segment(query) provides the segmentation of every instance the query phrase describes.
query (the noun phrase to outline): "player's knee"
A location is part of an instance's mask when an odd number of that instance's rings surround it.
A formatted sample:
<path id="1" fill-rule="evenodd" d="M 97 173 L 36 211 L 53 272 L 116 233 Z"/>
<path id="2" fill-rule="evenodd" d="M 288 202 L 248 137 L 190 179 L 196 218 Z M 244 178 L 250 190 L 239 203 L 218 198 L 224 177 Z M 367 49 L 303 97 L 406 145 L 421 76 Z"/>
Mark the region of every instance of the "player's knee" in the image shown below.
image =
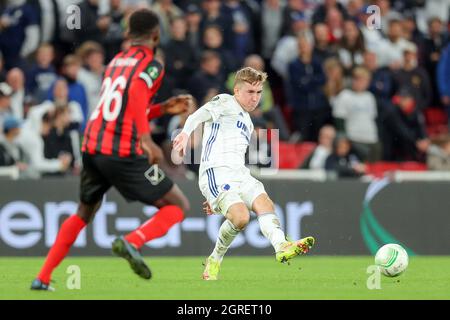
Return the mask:
<path id="1" fill-rule="evenodd" d="M 249 222 L 250 218 L 249 214 L 241 214 L 241 215 L 234 217 L 234 219 L 232 221 L 233 224 L 236 228 L 241 230 L 245 229 Z"/>
<path id="2" fill-rule="evenodd" d="M 273 212 L 275 211 L 275 207 L 273 202 L 267 194 L 262 194 L 264 195 L 261 195 L 254 201 L 253 206 L 253 210 L 257 213 L 264 213 Z"/>

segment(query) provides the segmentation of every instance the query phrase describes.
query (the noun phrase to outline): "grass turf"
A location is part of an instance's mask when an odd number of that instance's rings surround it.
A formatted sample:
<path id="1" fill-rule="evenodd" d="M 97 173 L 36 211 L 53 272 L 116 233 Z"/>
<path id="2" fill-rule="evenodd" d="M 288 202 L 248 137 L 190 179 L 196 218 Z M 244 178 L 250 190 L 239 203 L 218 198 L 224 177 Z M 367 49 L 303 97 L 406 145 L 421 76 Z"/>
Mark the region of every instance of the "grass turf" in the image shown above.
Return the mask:
<path id="1" fill-rule="evenodd" d="M 184 300 L 197 299 L 322 299 L 450 299 L 450 257 L 412 257 L 407 272 L 396 278 L 381 277 L 381 290 L 369 290 L 366 285 L 369 275 L 365 269 L 374 262 L 371 256 L 355 257 L 337 257 L 308 256 L 295 258 L 290 265 L 276 263 L 273 257 L 228 257 L 223 262 L 219 281 L 201 281 L 203 257 L 146 257 L 153 272 L 153 278 L 149 281 L 138 278 L 131 270 L 125 260 L 112 257 L 96 258 L 80 257 L 71 257 L 65 260 L 54 273 L 56 292 L 36 292 L 29 290 L 30 283 L 43 262 L 43 258 L 0 258 L 0 299 L 180 299 Z M 78 265 L 81 270 L 81 290 L 67 290 L 66 283 L 70 275 L 66 272 L 69 265 Z"/>

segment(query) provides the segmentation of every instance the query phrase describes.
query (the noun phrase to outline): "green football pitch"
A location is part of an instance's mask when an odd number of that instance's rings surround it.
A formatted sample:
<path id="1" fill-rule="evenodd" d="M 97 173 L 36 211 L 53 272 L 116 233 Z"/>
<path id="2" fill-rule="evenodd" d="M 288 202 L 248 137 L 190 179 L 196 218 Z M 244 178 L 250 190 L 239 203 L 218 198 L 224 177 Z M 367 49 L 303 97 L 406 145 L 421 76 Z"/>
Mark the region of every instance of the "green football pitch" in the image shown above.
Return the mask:
<path id="1" fill-rule="evenodd" d="M 407 271 L 399 277 L 391 278 L 381 276 L 380 289 L 368 290 L 367 283 L 376 284 L 376 278 L 368 278 L 375 275 L 367 273 L 367 269 L 373 262 L 373 258 L 369 256 L 354 257 L 308 256 L 294 258 L 289 265 L 276 263 L 273 257 L 236 257 L 228 256 L 223 261 L 219 281 L 201 281 L 203 257 L 145 257 L 153 272 L 153 278 L 149 280 L 141 279 L 133 273 L 125 260 L 114 258 L 69 257 L 58 268 L 53 275 L 55 292 L 34 292 L 29 289 L 31 282 L 43 262 L 43 258 L 0 258 L 0 299 L 174 299 L 178 300 L 203 299 L 276 299 L 450 299 L 450 257 L 412 257 Z M 78 265 L 80 272 L 80 289 L 68 289 L 68 284 L 74 284 L 74 274 L 70 273 L 70 265 Z"/>

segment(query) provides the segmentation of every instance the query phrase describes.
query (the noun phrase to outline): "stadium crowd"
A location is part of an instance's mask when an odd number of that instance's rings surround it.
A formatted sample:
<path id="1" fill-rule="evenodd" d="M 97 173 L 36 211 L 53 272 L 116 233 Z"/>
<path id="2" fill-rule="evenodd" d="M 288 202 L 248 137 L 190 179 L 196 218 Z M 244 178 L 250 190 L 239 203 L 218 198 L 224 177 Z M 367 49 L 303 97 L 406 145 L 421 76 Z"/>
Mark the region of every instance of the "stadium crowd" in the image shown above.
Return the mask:
<path id="1" fill-rule="evenodd" d="M 250 66 L 268 72 L 270 81 L 264 86 L 260 107 L 251 114 L 256 130 L 278 128 L 280 140 L 291 143 L 314 142 L 315 147 L 300 167 L 336 171 L 341 176 L 350 177 L 364 175 L 367 163 L 382 161 L 414 161 L 426 163 L 431 170 L 450 170 L 450 139 L 448 135 L 450 112 L 450 65 L 449 24 L 450 6 L 448 0 L 341 0 L 178 0 L 9 0 L 0 3 L 0 166 L 16 166 L 23 178 L 78 174 L 80 170 L 80 145 L 86 121 L 100 99 L 101 84 L 104 68 L 118 51 L 130 46 L 125 34 L 127 17 L 135 8 L 150 7 L 161 16 L 161 45 L 158 54 L 165 62 L 165 77 L 156 99 L 162 101 L 175 94 L 191 93 L 200 107 L 218 93 L 231 92 L 235 70 L 243 66 Z M 153 138 L 166 150 L 166 168 L 174 175 L 198 171 L 198 165 L 176 166 L 170 162 L 170 139 L 173 132 L 184 124 L 187 115 L 163 116 L 152 123 Z M 432 125 L 431 114 L 445 115 L 441 125 Z M 200 148 L 197 138 L 191 149 Z M 369 5 L 377 5 L 378 12 Z"/>

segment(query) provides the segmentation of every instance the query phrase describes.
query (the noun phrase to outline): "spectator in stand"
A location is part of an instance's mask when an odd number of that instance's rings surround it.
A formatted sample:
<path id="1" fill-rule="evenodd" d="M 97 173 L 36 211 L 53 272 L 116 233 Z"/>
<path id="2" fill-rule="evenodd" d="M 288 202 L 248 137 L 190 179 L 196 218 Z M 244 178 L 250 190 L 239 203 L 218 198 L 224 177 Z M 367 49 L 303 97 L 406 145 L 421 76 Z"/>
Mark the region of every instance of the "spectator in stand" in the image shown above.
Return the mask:
<path id="1" fill-rule="evenodd" d="M 9 0 L 5 8 L 0 14 L 0 51 L 3 56 L 5 64 L 5 69 L 9 70 L 15 67 L 19 67 L 25 70 L 25 59 L 38 48 L 39 40 L 39 16 L 36 8 L 30 4 L 25 0 Z"/>
<path id="2" fill-rule="evenodd" d="M 358 21 L 360 17 L 361 13 L 365 13 L 366 9 L 365 1 L 363 0 L 349 0 L 346 6 L 347 14 L 347 19 L 345 20 L 351 20 Z"/>
<path id="3" fill-rule="evenodd" d="M 356 151 L 361 155 L 363 160 L 373 162 L 380 160 L 381 154 L 376 120 L 377 116 L 377 107 L 375 98 L 372 93 L 368 91 L 371 78 L 370 72 L 366 69 L 362 67 L 356 67 L 352 74 L 352 89 L 345 89 L 332 101 L 333 111 L 333 115 L 335 119 L 337 130 L 346 134 L 351 141 Z"/>
<path id="4" fill-rule="evenodd" d="M 336 9 L 341 13 L 345 20 L 347 17 L 347 12 L 344 6 L 336 0 L 325 0 L 324 3 L 319 5 L 316 9 L 312 18 L 314 24 L 320 23 L 324 23 L 326 19 L 327 13 L 332 9 Z"/>
<path id="5" fill-rule="evenodd" d="M 111 19 L 103 39 L 103 45 L 105 56 L 105 61 L 110 61 L 120 50 L 122 42 L 124 38 L 124 26 L 125 8 L 122 3 L 122 0 L 110 0 L 110 10 L 108 15 Z"/>
<path id="6" fill-rule="evenodd" d="M 68 85 L 69 93 L 68 97 L 69 101 L 76 101 L 80 105 L 83 115 L 83 121 L 80 127 L 80 131 L 83 131 L 89 113 L 88 106 L 86 91 L 82 84 L 77 81 L 78 73 L 80 69 L 81 65 L 81 61 L 77 56 L 73 55 L 67 55 L 63 61 L 62 74 Z M 48 100 L 54 101 L 54 83 L 49 91 L 48 96 Z"/>
<path id="7" fill-rule="evenodd" d="M 76 47 L 87 41 L 94 41 L 98 43 L 103 43 L 104 38 L 108 31 L 112 21 L 110 16 L 103 14 L 99 8 L 100 0 L 84 0 L 79 4 L 80 14 L 80 28 L 75 32 L 76 39 L 75 41 Z"/>
<path id="8" fill-rule="evenodd" d="M 25 114 L 24 113 L 25 89 L 25 78 L 24 74 L 22 70 L 18 68 L 12 68 L 7 74 L 6 78 L 8 85 L 12 88 L 11 103 L 11 109 L 15 117 L 20 120 L 24 119 Z"/>
<path id="9" fill-rule="evenodd" d="M 432 93 L 431 83 L 428 75 L 422 67 L 418 66 L 417 53 L 417 46 L 413 43 L 409 42 L 407 46 L 404 48 L 403 55 L 403 65 L 401 69 L 397 71 L 394 75 L 397 91 L 399 91 L 403 88 L 407 88 L 411 92 L 413 92 L 416 103 L 416 107 L 418 111 L 422 111 L 430 105 Z"/>
<path id="10" fill-rule="evenodd" d="M 450 137 L 446 135 L 446 137 L 439 139 L 429 146 L 427 153 L 427 166 L 429 170 L 450 171 Z"/>
<path id="11" fill-rule="evenodd" d="M 174 4 L 172 0 L 157 0 L 153 1 L 152 10 L 157 13 L 160 19 L 160 35 L 161 37 L 160 42 L 162 46 L 166 45 L 169 41 L 171 37 L 170 32 L 170 21 L 177 17 L 183 16 L 183 11 L 179 7 Z"/>
<path id="12" fill-rule="evenodd" d="M 443 105 L 447 112 L 448 118 L 448 122 L 449 130 L 450 132 L 450 45 L 449 43 L 443 51 L 441 55 L 439 61 L 437 69 L 437 81 L 440 97 Z"/>
<path id="13" fill-rule="evenodd" d="M 376 52 L 378 57 L 379 65 L 383 67 L 388 65 L 392 70 L 396 70 L 400 69 L 403 64 L 403 53 L 405 48 L 410 45 L 410 42 L 405 39 L 404 36 L 401 20 L 391 19 L 389 25 L 388 38 L 381 41 L 375 42 L 376 48 L 369 47 L 369 50 Z"/>
<path id="14" fill-rule="evenodd" d="M 313 53 L 312 46 L 309 40 L 304 36 L 298 37 L 299 57 L 289 64 L 289 80 L 286 84 L 289 89 L 289 103 L 293 110 L 293 121 L 295 129 L 299 132 L 303 141 L 317 141 L 318 133 L 320 128 L 330 120 L 330 111 L 328 102 L 322 88 L 325 83 L 325 75 L 322 69 L 322 63 Z"/>
<path id="15" fill-rule="evenodd" d="M 212 51 L 216 52 L 219 56 L 221 61 L 221 72 L 223 77 L 234 71 L 237 67 L 237 63 L 236 58 L 233 54 L 233 52 L 224 47 L 222 33 L 219 26 L 210 25 L 205 28 L 203 36 L 203 44 L 204 50 Z"/>
<path id="16" fill-rule="evenodd" d="M 356 24 L 353 20 L 346 20 L 344 23 L 344 31 L 343 36 L 340 41 L 338 47 L 338 55 L 348 75 L 350 73 L 352 68 L 363 63 L 363 55 L 366 50 L 363 35 Z"/>
<path id="17" fill-rule="evenodd" d="M 277 12 L 282 14 L 281 19 L 282 23 L 281 30 L 281 35 L 283 36 L 288 35 L 292 35 L 292 26 L 298 19 L 298 17 L 305 17 L 305 5 L 304 0 L 288 0 L 286 5 L 284 8 L 280 8 L 280 3 L 277 4 L 277 8 L 283 9 Z M 266 1 L 268 6 L 271 5 L 273 9 L 275 6 L 274 1 Z"/>
<path id="18" fill-rule="evenodd" d="M 333 143 L 336 136 L 336 131 L 334 127 L 330 125 L 325 125 L 320 129 L 319 133 L 318 144 L 308 158 L 304 162 L 301 166 L 301 169 L 325 169 L 325 164 L 328 157 L 332 154 L 333 150 Z"/>
<path id="19" fill-rule="evenodd" d="M 55 108 L 53 123 L 49 133 L 44 139 L 44 157 L 47 159 L 58 159 L 62 155 L 69 155 L 72 160 L 70 164 L 70 169 L 74 168 L 75 160 L 74 144 L 71 137 L 70 128 L 71 121 L 70 110 L 67 105 L 61 105 Z M 61 172 L 51 173 L 48 175 L 62 175 L 65 173 L 60 171 Z"/>
<path id="20" fill-rule="evenodd" d="M 267 61 L 271 58 L 275 49 L 277 43 L 282 33 L 284 28 L 283 24 L 288 23 L 286 27 L 290 33 L 292 23 L 286 19 L 283 19 L 285 12 L 282 4 L 280 0 L 263 0 L 261 8 L 261 40 L 262 44 L 261 53 L 262 57 Z M 300 3 L 302 1 L 289 1 L 288 6 L 292 2 L 296 3 Z"/>
<path id="21" fill-rule="evenodd" d="M 381 29 L 384 35 L 387 35 L 389 32 L 389 24 L 391 20 L 400 20 L 402 19 L 402 15 L 397 11 L 392 8 L 389 0 L 376 0 L 374 4 L 378 6 L 380 9 L 381 18 L 380 16 Z"/>
<path id="22" fill-rule="evenodd" d="M 385 144 L 385 160 L 390 161 L 424 161 L 425 153 L 429 145 L 429 141 L 427 137 L 424 117 L 422 113 L 417 110 L 416 103 L 414 99 L 414 94 L 407 89 L 403 89 L 392 98 L 393 108 L 389 109 L 383 124 L 383 128 L 386 132 L 386 140 L 382 142 Z"/>
<path id="23" fill-rule="evenodd" d="M 423 51 L 424 59 L 424 67 L 428 74 L 429 75 L 433 92 L 432 96 L 433 96 L 431 104 L 433 106 L 442 106 L 438 89 L 437 78 L 437 67 L 442 51 L 445 47 L 449 40 L 448 35 L 444 31 L 443 24 L 439 17 L 434 17 L 429 20 L 428 25 L 428 33 L 427 37 L 424 41 L 424 53 Z"/>
<path id="24" fill-rule="evenodd" d="M 88 106 L 88 114 L 91 114 L 97 105 L 100 98 L 100 94 L 105 67 L 104 62 L 104 50 L 97 42 L 87 41 L 77 51 L 77 55 L 81 60 L 83 65 L 79 70 L 77 74 L 77 80 L 84 88 L 87 96 Z"/>
<path id="25" fill-rule="evenodd" d="M 81 106 L 77 101 L 69 99 L 69 90 L 67 81 L 63 78 L 59 78 L 55 83 L 53 87 L 53 94 L 54 100 L 52 101 L 47 100 L 43 104 L 49 104 L 55 107 L 64 106 L 68 106 L 69 110 L 70 116 L 71 129 L 79 129 L 81 124 L 84 122 L 84 117 Z"/>
<path id="26" fill-rule="evenodd" d="M 254 51 L 256 46 L 254 37 L 255 29 L 258 25 L 255 23 L 253 13 L 248 5 L 244 1 L 236 0 L 224 0 L 222 9 L 224 13 L 231 17 L 233 36 L 232 51 L 236 60 L 237 60 L 238 65 L 242 64 L 246 56 Z"/>
<path id="27" fill-rule="evenodd" d="M 19 171 L 19 178 L 37 178 L 38 176 L 37 172 L 33 171 L 29 165 L 31 160 L 27 157 L 25 152 L 17 142 L 17 139 L 20 134 L 21 127 L 21 123 L 16 117 L 11 116 L 5 119 L 3 127 L 3 132 L 4 136 L 0 135 L 0 166 L 16 166 Z"/>
<path id="28" fill-rule="evenodd" d="M 200 26 L 200 33 L 202 36 L 207 26 L 212 25 L 218 25 L 223 34 L 224 46 L 229 50 L 233 50 L 234 46 L 233 39 L 234 39 L 232 27 L 233 23 L 231 15 L 221 10 L 222 6 L 221 0 L 203 0 L 202 7 L 204 11 L 203 17 Z"/>
<path id="29" fill-rule="evenodd" d="M 330 58 L 324 61 L 323 67 L 326 77 L 326 82 L 324 86 L 323 90 L 329 102 L 331 102 L 346 86 L 346 80 L 344 77 L 344 70 L 342 65 L 339 59 L 335 58 Z"/>
<path id="30" fill-rule="evenodd" d="M 171 21 L 171 39 L 164 48 L 166 74 L 173 79 L 175 88 L 183 89 L 187 87 L 187 82 L 190 75 L 197 69 L 196 53 L 186 38 L 187 29 L 186 20 L 182 17 L 177 17 Z"/>
<path id="31" fill-rule="evenodd" d="M 46 159 L 44 156 L 44 137 L 48 135 L 52 126 L 52 112 L 54 112 L 53 106 L 47 105 L 40 105 L 32 108 L 29 112 L 28 117 L 25 121 L 22 130 L 18 139 L 19 144 L 26 153 L 27 156 L 31 159 L 30 164 L 31 168 L 37 171 L 40 175 L 48 173 L 62 172 L 66 172 L 70 165 L 72 158 L 70 155 L 64 154 L 60 155 L 57 159 Z"/>
<path id="32" fill-rule="evenodd" d="M 40 103 L 45 100 L 47 93 L 51 86 L 55 81 L 57 77 L 56 70 L 53 64 L 54 54 L 54 49 L 52 45 L 48 44 L 42 44 L 38 49 L 36 53 L 36 62 L 32 66 L 28 72 L 26 78 L 26 89 L 27 95 L 31 95 L 36 102 Z"/>
<path id="33" fill-rule="evenodd" d="M 372 76 L 371 83 L 369 87 L 369 91 L 375 96 L 378 101 L 390 101 L 394 93 L 395 89 L 393 74 L 391 70 L 387 67 L 378 67 L 377 55 L 373 52 L 367 50 L 364 54 L 364 61 L 363 66 L 371 72 Z M 379 110 L 381 115 L 383 110 Z"/>
<path id="34" fill-rule="evenodd" d="M 312 40 L 312 36 L 309 24 L 306 18 L 303 14 L 295 14 L 292 19 L 291 32 L 283 37 L 278 41 L 276 45 L 275 50 L 271 59 L 271 66 L 280 77 L 286 80 L 288 76 L 288 67 L 289 63 L 296 59 L 298 55 L 298 42 L 297 37 L 301 35 L 309 36 Z"/>
<path id="35" fill-rule="evenodd" d="M 221 62 L 220 57 L 216 52 L 212 51 L 205 51 L 202 55 L 200 63 L 200 69 L 190 78 L 189 83 L 189 91 L 199 103 L 201 106 L 206 102 L 205 99 L 210 91 L 213 90 L 216 94 L 225 92 L 224 84 L 224 80 L 222 75 L 220 71 L 221 66 Z"/>
<path id="36" fill-rule="evenodd" d="M 333 45 L 339 43 L 344 33 L 344 22 L 342 14 L 337 8 L 331 8 L 327 13 L 325 21 L 326 25 L 328 26 L 330 43 L 331 44 Z"/>
<path id="37" fill-rule="evenodd" d="M 4 119 L 8 117 L 13 115 L 10 107 L 11 103 L 12 88 L 7 84 L 7 83 L 4 82 L 0 83 L 0 133 L 2 129 L 3 131 L 3 123 Z"/>
<path id="38" fill-rule="evenodd" d="M 202 13 L 199 7 L 195 4 L 188 4 L 186 11 L 186 15 L 185 17 L 187 25 L 187 32 L 186 37 L 188 42 L 192 49 L 196 49 L 201 47 L 201 32 L 200 25 L 202 18 Z"/>
<path id="39" fill-rule="evenodd" d="M 314 46 L 313 55 L 318 61 L 321 65 L 328 58 L 336 56 L 335 46 L 332 46 L 330 42 L 329 29 L 327 25 L 322 23 L 319 23 L 313 26 L 314 42 Z"/>
<path id="40" fill-rule="evenodd" d="M 335 139 L 333 143 L 333 153 L 328 156 L 325 162 L 325 169 L 328 171 L 335 172 L 339 178 L 356 178 L 361 176 L 365 174 L 366 170 L 366 166 L 362 162 L 357 153 L 352 150 L 352 144 L 350 140 L 344 135 L 338 134 Z"/>
<path id="41" fill-rule="evenodd" d="M 419 55 L 419 60 L 422 64 L 423 60 L 422 53 L 423 55 L 424 36 L 420 30 L 417 27 L 415 14 L 411 12 L 406 12 L 403 16 L 402 22 L 403 30 L 403 34 L 405 39 L 413 43 L 417 46 Z"/>

